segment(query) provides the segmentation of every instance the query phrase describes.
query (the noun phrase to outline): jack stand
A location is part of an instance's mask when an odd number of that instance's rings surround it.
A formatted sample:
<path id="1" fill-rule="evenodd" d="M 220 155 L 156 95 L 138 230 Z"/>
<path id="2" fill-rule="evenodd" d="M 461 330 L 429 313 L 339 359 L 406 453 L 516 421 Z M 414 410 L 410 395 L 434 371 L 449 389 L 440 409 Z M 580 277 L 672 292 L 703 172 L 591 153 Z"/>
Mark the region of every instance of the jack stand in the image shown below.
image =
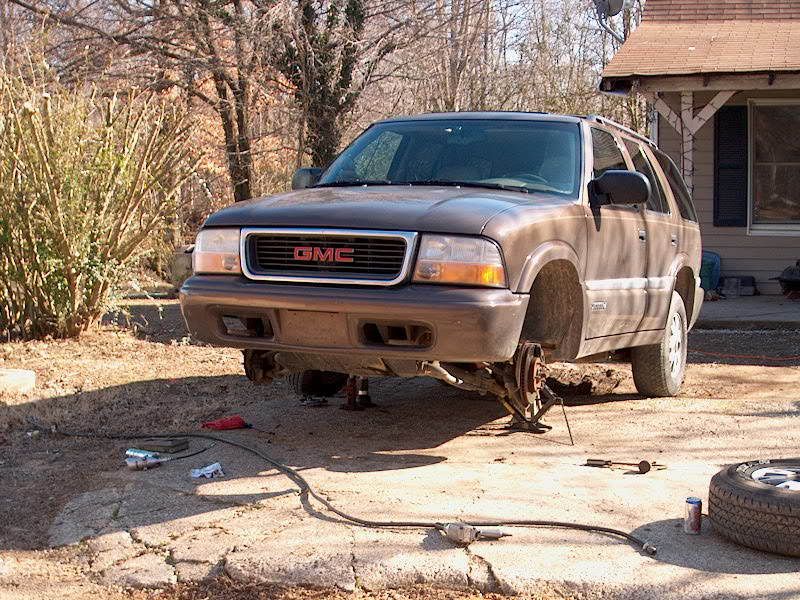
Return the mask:
<path id="1" fill-rule="evenodd" d="M 351 411 L 360 411 L 365 408 L 358 403 L 358 377 L 350 375 L 348 378 L 345 388 L 345 395 L 346 399 L 345 403 L 340 406 L 341 409 Z"/>
<path id="2" fill-rule="evenodd" d="M 364 408 L 369 408 L 377 406 L 372 402 L 369 390 L 369 377 L 358 377 L 358 384 L 357 401 L 359 405 Z"/>
<path id="3" fill-rule="evenodd" d="M 546 384 L 546 369 L 543 350 L 539 344 L 524 342 L 518 348 L 514 363 L 514 372 L 515 388 L 509 390 L 509 397 L 501 401 L 506 409 L 511 413 L 512 419 L 509 428 L 537 433 L 545 433 L 552 430 L 552 426 L 542 423 L 542 419 L 555 404 L 560 403 L 570 439 L 570 444 L 575 444 L 562 398 L 553 392 Z"/>

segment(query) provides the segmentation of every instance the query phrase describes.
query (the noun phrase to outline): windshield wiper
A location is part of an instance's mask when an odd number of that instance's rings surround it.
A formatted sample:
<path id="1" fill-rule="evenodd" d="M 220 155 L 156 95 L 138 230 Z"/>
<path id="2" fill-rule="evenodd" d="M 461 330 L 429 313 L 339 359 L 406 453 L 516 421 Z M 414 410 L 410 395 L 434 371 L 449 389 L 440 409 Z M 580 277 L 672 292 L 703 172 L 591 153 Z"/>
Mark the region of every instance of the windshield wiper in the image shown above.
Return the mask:
<path id="1" fill-rule="evenodd" d="M 346 187 L 369 186 L 388 185 L 392 185 L 391 181 L 383 179 L 374 179 L 372 180 L 353 180 L 333 181 L 314 185 L 313 187 Z"/>
<path id="2" fill-rule="evenodd" d="M 486 182 L 455 181 L 449 180 L 420 180 L 418 181 L 413 181 L 395 182 L 395 185 L 424 186 L 444 186 L 459 187 L 480 188 L 518 192 L 527 193 L 531 191 L 523 186 L 515 186 Z"/>

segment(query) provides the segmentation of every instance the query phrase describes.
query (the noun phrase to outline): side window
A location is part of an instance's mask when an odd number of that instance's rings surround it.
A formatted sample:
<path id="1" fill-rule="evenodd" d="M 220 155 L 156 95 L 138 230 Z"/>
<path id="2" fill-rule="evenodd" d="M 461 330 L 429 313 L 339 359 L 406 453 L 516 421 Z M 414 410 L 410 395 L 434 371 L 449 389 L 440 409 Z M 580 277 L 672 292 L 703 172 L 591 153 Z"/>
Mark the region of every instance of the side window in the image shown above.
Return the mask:
<path id="1" fill-rule="evenodd" d="M 611 170 L 628 170 L 627 165 L 613 135 L 605 131 L 591 127 L 593 152 L 593 177 L 597 178 L 606 171 Z"/>
<path id="2" fill-rule="evenodd" d="M 630 140 L 626 139 L 625 143 L 634 164 L 636 171 L 644 175 L 649 180 L 652 192 L 646 206 L 650 210 L 663 213 L 669 213 L 669 206 L 659 179 L 656 175 L 645 153 L 639 144 Z"/>
<path id="3" fill-rule="evenodd" d="M 356 176 L 359 180 L 383 180 L 388 178 L 389 172 L 402 139 L 400 134 L 390 131 L 385 131 L 372 141 L 368 145 L 355 161 L 354 168 Z"/>
<path id="4" fill-rule="evenodd" d="M 695 209 L 688 189 L 677 166 L 672 159 L 660 150 L 654 149 L 653 151 L 660 165 L 666 176 L 669 185 L 678 206 L 682 218 L 696 222 L 698 221 Z"/>

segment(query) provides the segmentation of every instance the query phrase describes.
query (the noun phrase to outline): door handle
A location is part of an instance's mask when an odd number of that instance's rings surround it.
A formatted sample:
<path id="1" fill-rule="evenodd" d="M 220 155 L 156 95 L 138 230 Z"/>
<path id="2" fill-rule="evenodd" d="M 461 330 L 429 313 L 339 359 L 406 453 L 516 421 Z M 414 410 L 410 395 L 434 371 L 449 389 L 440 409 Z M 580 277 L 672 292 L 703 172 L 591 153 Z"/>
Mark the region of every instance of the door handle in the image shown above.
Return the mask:
<path id="1" fill-rule="evenodd" d="M 677 234 L 673 234 L 675 233 L 671 234 L 671 245 L 676 246 L 678 245 L 678 238 Z"/>
<path id="2" fill-rule="evenodd" d="M 642 229 L 638 229 L 638 236 L 640 241 L 645 242 L 646 242 L 647 236 L 646 230 Z"/>

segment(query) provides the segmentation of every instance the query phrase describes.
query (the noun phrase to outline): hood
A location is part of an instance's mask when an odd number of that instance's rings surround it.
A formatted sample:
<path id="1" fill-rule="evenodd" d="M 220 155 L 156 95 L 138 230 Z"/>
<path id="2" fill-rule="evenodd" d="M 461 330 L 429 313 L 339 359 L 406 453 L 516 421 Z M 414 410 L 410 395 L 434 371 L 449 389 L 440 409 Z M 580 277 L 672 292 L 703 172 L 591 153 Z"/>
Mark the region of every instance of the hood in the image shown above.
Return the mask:
<path id="1" fill-rule="evenodd" d="M 561 206 L 573 201 L 548 194 L 528 194 L 471 188 L 406 186 L 372 186 L 368 187 L 326 188 L 310 188 L 234 204 L 210 216 L 204 226 L 263 227 L 328 227 L 452 233 L 474 235 L 481 234 L 487 222 L 500 213 L 521 205 L 540 205 Z"/>

